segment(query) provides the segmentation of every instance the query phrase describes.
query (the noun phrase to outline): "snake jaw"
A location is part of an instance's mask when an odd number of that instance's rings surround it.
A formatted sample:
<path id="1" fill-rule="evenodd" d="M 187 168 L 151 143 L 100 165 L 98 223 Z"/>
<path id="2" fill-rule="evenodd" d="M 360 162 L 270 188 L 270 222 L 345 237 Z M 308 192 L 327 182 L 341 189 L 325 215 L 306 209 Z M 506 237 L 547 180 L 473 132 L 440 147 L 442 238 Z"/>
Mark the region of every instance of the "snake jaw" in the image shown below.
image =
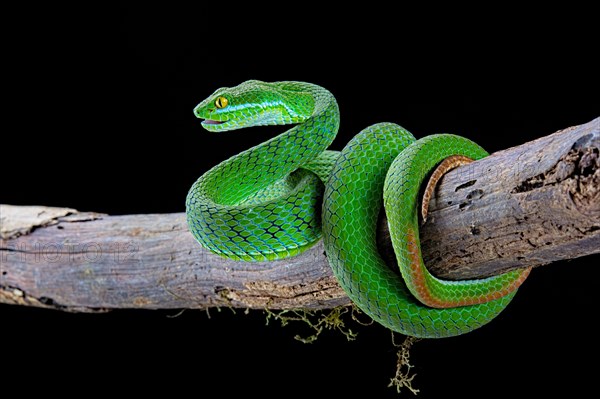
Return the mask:
<path id="1" fill-rule="evenodd" d="M 229 120 L 222 120 L 206 119 L 201 122 L 201 124 L 206 130 L 211 131 L 219 131 L 226 130 L 226 124 Z"/>

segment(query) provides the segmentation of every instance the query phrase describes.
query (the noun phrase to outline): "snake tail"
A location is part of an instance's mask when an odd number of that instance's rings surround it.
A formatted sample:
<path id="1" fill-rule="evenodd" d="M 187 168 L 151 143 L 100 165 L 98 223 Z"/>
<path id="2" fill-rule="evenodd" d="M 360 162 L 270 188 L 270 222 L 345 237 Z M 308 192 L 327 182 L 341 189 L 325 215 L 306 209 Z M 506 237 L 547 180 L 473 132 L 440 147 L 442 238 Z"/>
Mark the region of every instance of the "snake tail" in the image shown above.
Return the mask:
<path id="1" fill-rule="evenodd" d="M 405 149 L 395 158 L 387 172 L 383 189 L 384 193 L 395 193 L 388 195 L 384 194 L 384 204 L 389 224 L 391 240 L 400 270 L 409 290 L 420 302 L 432 307 L 445 308 L 470 305 L 487 302 L 500 298 L 517 289 L 529 274 L 530 269 L 518 269 L 494 276 L 481 279 L 454 281 L 438 279 L 429 273 L 422 260 L 418 230 L 419 189 L 427 176 L 439 163 L 457 156 L 475 160 L 488 156 L 487 152 L 475 143 L 463 137 L 447 134 L 438 134 L 425 137 L 413 143 Z"/>

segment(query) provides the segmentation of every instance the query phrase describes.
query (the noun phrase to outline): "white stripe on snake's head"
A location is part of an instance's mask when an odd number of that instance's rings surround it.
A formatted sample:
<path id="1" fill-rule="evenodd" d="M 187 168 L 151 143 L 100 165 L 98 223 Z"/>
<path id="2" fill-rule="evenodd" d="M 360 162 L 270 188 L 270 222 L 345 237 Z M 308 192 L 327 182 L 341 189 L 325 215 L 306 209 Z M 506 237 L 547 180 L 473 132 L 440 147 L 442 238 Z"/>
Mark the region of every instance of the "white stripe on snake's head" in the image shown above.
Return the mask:
<path id="1" fill-rule="evenodd" d="M 268 83 L 255 80 L 250 80 L 232 88 L 225 87 L 217 90 L 194 108 L 194 113 L 198 118 L 203 119 L 202 126 L 212 132 L 217 132 L 238 129 L 246 127 L 262 125 L 282 125 L 302 122 L 312 115 L 314 107 L 314 99 L 310 89 L 312 85 L 295 82 L 282 82 Z"/>

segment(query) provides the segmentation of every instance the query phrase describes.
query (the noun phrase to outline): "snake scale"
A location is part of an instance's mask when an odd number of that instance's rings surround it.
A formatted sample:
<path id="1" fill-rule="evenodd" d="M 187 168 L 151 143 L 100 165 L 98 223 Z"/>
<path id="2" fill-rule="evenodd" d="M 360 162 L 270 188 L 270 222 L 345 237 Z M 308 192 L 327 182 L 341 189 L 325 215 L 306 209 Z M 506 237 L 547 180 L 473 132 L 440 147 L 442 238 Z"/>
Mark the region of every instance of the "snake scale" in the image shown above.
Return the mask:
<path id="1" fill-rule="evenodd" d="M 314 84 L 299 82 L 264 82 L 252 80 L 230 88 L 220 88 L 194 108 L 194 113 L 207 131 L 220 132 L 260 125 L 294 125 L 288 130 L 269 140 L 234 156 L 213 167 L 194 183 L 187 196 L 186 211 L 189 228 L 195 238 L 202 246 L 219 255 L 237 260 L 254 261 L 275 260 L 299 254 L 323 237 L 328 261 L 342 288 L 357 306 L 375 320 L 389 329 L 410 336 L 434 338 L 454 336 L 471 331 L 489 322 L 505 308 L 530 270 L 520 269 L 484 279 L 452 281 L 438 279 L 429 273 L 422 261 L 418 232 L 421 185 L 432 174 L 438 178 L 449 168 L 488 155 L 481 147 L 465 138 L 449 134 L 436 134 L 417 140 L 408 131 L 393 123 L 381 123 L 368 127 L 356 135 L 341 152 L 327 150 L 337 134 L 340 119 L 337 101 L 329 91 Z M 399 271 L 395 271 L 387 266 L 377 251 L 376 227 L 381 205 L 385 210 Z M 452 166 L 435 168 L 447 160 Z M 428 185 L 425 202 L 432 192 Z"/>

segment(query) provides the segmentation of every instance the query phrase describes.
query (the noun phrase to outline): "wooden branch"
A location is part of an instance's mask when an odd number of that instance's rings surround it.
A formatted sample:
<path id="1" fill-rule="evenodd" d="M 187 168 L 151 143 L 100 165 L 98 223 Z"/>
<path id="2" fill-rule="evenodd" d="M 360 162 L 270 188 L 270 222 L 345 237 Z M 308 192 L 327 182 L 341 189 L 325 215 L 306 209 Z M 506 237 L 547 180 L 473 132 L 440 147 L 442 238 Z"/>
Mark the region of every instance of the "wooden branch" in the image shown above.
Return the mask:
<path id="1" fill-rule="evenodd" d="M 332 275 L 321 243 L 299 256 L 281 261 L 265 263 L 236 262 L 220 258 L 202 249 L 189 234 L 183 213 L 115 216 L 81 212 L 72 209 L 0 205 L 0 302 L 54 308 L 70 311 L 99 311 L 115 308 L 203 308 L 217 306 L 260 308 L 329 308 L 350 303 Z M 424 259 L 434 274 L 444 278 L 470 278 L 483 277 L 518 267 L 537 266 L 600 252 L 600 117 L 588 123 L 567 129 L 520 146 L 496 153 L 489 157 L 450 172 L 442 180 L 429 210 L 429 219 L 421 231 Z M 391 253 L 385 230 L 386 223 L 381 222 L 378 240 L 383 253 Z"/>

